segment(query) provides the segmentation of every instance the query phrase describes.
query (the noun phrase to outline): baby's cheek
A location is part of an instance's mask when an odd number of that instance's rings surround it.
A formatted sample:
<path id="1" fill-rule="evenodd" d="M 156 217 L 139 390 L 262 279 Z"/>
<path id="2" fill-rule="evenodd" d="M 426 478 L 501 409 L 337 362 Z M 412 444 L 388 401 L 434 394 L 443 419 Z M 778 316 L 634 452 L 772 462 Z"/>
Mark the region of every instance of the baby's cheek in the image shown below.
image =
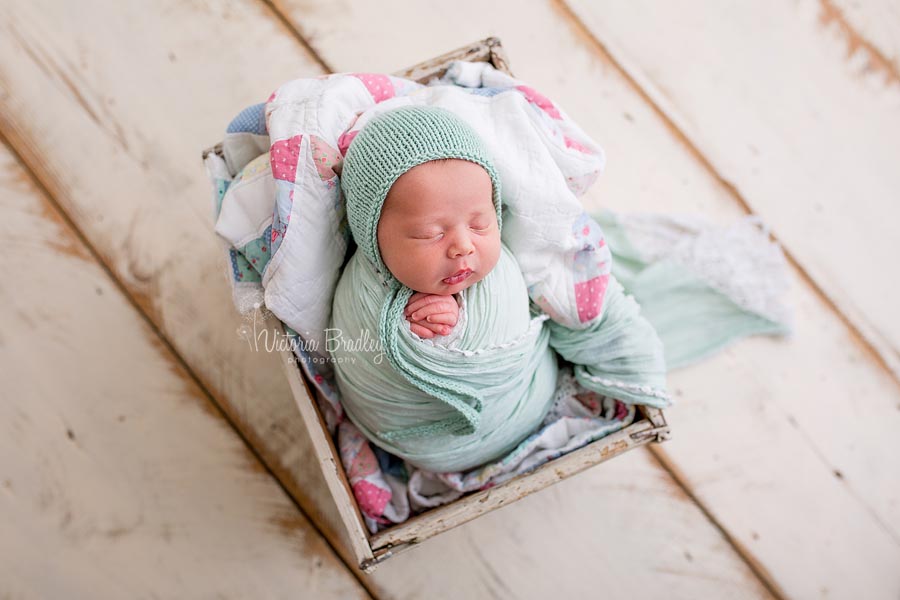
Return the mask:
<path id="1" fill-rule="evenodd" d="M 492 270 L 496 265 L 499 260 L 499 257 L 501 253 L 501 239 L 499 233 L 491 237 L 489 244 L 485 251 L 486 262 L 485 269 L 486 273 Z"/>
<path id="2" fill-rule="evenodd" d="M 409 250 L 403 247 L 403 244 L 387 239 L 379 246 L 379 250 L 387 268 L 394 274 L 404 274 L 408 271 L 409 259 Z"/>

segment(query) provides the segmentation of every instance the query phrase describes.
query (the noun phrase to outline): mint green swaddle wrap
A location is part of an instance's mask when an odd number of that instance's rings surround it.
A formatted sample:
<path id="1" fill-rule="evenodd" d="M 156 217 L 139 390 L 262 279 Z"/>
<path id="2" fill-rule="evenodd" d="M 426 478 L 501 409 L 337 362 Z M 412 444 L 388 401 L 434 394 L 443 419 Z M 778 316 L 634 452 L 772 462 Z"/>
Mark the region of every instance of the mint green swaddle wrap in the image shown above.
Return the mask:
<path id="1" fill-rule="evenodd" d="M 569 330 L 533 307 L 519 264 L 504 244 L 496 267 L 482 280 L 460 292 L 460 321 L 447 339 L 424 340 L 413 334 L 402 312 L 414 291 L 398 281 L 385 266 L 377 242 L 377 226 L 382 206 L 391 186 L 406 171 L 429 160 L 460 158 L 482 165 L 491 177 L 499 227 L 502 222 L 501 183 L 478 136 L 463 121 L 441 108 L 409 105 L 377 115 L 358 132 L 345 157 L 341 179 L 351 230 L 358 249 L 345 267 L 335 292 L 327 349 L 334 360 L 336 379 L 346 413 L 372 443 L 420 468 L 435 472 L 462 471 L 504 456 L 538 427 L 552 405 L 558 373 L 557 354 L 575 364 L 577 378 L 585 387 L 629 402 L 666 406 L 665 369 L 661 341 L 614 278 L 610 278 L 602 315 L 585 329 Z M 378 342 L 361 349 L 362 340 Z"/>
<path id="2" fill-rule="evenodd" d="M 398 354 L 416 368 L 433 374 L 442 384 L 457 384 L 478 399 L 475 430 L 465 434 L 467 421 L 456 408 L 418 388 L 390 364 L 380 344 L 360 352 L 344 341 L 379 337 L 365 331 L 377 327 L 388 294 L 363 254 L 358 251 L 347 265 L 336 289 L 333 311 L 330 351 L 336 362 L 335 371 L 345 412 L 367 437 L 381 447 L 424 469 L 441 472 L 470 468 L 506 454 L 539 425 L 551 406 L 558 376 L 557 357 L 549 345 L 550 331 L 544 324 L 547 316 L 531 314 L 527 292 L 516 260 L 503 245 L 497 266 L 481 281 L 460 292 L 460 319 L 450 336 L 424 340 L 412 333 L 406 320 L 396 325 Z M 433 428 L 434 423 L 459 423 L 459 428 Z"/>

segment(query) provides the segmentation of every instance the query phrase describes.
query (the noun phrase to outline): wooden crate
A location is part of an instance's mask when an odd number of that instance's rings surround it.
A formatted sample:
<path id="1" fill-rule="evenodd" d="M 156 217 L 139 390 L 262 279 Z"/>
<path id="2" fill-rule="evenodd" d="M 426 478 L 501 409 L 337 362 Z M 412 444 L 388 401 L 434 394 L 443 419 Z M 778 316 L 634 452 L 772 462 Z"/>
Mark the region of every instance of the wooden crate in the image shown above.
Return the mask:
<path id="1" fill-rule="evenodd" d="M 661 442 L 669 438 L 670 432 L 662 410 L 638 405 L 638 415 L 631 425 L 492 488 L 465 495 L 451 503 L 431 509 L 375 534 L 369 533 L 356 502 L 337 449 L 314 399 L 315 387 L 307 380 L 291 350 L 281 350 L 280 355 L 293 395 L 310 436 L 316 459 L 335 502 L 360 568 L 371 573 L 379 563 L 434 536 L 467 522 L 634 448 L 652 442 Z M 512 74 L 498 38 L 489 38 L 423 62 L 395 74 L 424 83 L 435 77 L 440 77 L 453 60 L 486 61 L 506 73 Z M 204 159 L 209 152 L 221 153 L 221 143 L 202 152 Z"/>

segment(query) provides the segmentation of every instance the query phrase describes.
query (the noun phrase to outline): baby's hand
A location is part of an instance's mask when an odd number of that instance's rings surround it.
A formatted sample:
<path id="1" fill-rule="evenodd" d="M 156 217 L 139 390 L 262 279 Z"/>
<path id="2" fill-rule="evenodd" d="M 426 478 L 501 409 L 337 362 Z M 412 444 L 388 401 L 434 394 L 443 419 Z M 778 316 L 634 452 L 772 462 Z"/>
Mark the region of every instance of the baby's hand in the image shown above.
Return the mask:
<path id="1" fill-rule="evenodd" d="M 454 296 L 450 295 L 442 295 L 417 292 L 411 296 L 403 314 L 411 323 L 411 330 L 422 338 L 429 339 L 437 335 L 447 335 L 458 322 L 459 306 Z"/>

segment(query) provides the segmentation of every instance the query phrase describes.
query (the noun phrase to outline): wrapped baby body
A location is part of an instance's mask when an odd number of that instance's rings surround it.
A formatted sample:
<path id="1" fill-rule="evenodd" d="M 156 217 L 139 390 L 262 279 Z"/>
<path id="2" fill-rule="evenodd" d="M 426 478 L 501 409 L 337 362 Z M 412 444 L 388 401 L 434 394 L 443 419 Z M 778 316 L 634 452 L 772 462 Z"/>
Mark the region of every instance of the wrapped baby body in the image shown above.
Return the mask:
<path id="1" fill-rule="evenodd" d="M 564 271 L 549 271 L 546 276 L 560 278 L 584 319 L 577 329 L 566 325 L 560 315 L 539 308 L 505 233 L 512 231 L 521 251 L 525 217 L 502 203 L 500 179 L 480 137 L 466 123 L 444 108 L 412 105 L 377 114 L 358 131 L 345 156 L 341 178 L 349 225 L 358 248 L 345 267 L 335 291 L 326 345 L 334 360 L 336 380 L 347 415 L 372 443 L 420 468 L 432 472 L 465 471 L 506 455 L 539 426 L 552 405 L 558 375 L 557 354 L 573 364 L 576 378 L 586 388 L 631 403 L 666 405 L 661 340 L 614 278 L 595 278 L 584 284 L 574 282 L 574 271 L 594 269 L 593 258 L 574 257 Z M 563 252 L 570 252 L 571 241 L 558 241 L 535 229 L 531 240 L 558 244 Z M 578 232 L 589 230 L 590 222 L 577 222 Z M 604 252 L 597 250 L 600 263 L 606 265 Z"/>
<path id="2" fill-rule="evenodd" d="M 476 429 L 472 433 L 460 435 L 452 427 L 430 432 L 428 428 L 437 424 L 454 422 L 460 411 L 440 399 L 421 390 L 393 368 L 381 347 L 360 348 L 357 340 L 378 339 L 379 319 L 388 293 L 370 262 L 359 251 L 350 259 L 336 288 L 328 348 L 335 360 L 335 372 L 346 413 L 369 440 L 420 468 L 437 472 L 466 470 L 507 454 L 541 423 L 552 403 L 558 372 L 556 356 L 550 345 L 545 315 L 531 315 L 528 294 L 517 262 L 504 245 L 495 268 L 482 280 L 459 292 L 460 318 L 450 335 L 424 340 L 412 332 L 406 319 L 396 324 L 399 353 L 416 368 L 436 375 L 443 381 L 469 390 L 481 403 Z"/>

